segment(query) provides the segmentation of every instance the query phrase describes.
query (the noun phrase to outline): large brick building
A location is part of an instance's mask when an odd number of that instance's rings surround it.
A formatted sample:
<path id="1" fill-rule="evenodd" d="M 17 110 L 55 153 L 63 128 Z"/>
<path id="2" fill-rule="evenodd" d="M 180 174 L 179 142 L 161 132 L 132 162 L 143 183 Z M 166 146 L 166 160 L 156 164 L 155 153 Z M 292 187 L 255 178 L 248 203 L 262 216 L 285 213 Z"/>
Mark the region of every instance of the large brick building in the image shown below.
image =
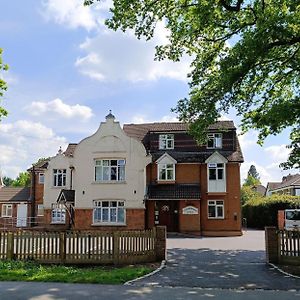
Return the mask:
<path id="1" fill-rule="evenodd" d="M 129 230 L 151 228 L 156 225 L 166 225 L 169 231 L 211 236 L 241 235 L 240 180 L 240 163 L 244 162 L 233 121 L 221 121 L 209 127 L 207 144 L 199 146 L 188 133 L 186 124 L 178 123 L 125 124 L 123 130 L 112 114 L 109 114 L 96 133 L 77 144 L 70 144 L 65 152 L 60 151 L 57 155 L 31 169 L 33 181 L 31 193 L 35 203 L 32 207 L 32 215 L 37 215 L 37 211 L 44 214 L 43 219 L 38 219 L 39 223 L 56 230 L 70 228 L 84 230 L 109 230 L 114 229 Z"/>
<path id="2" fill-rule="evenodd" d="M 187 132 L 187 125 L 182 123 L 124 124 L 124 131 L 129 135 L 143 142 L 145 147 L 152 158 L 152 162 L 147 167 L 146 219 L 146 226 L 150 228 L 156 225 L 166 225 L 169 231 L 174 231 L 212 236 L 219 235 L 241 235 L 240 181 L 240 163 L 244 162 L 238 140 L 235 127 L 232 121 L 221 121 L 209 127 L 207 144 L 199 146 Z"/>

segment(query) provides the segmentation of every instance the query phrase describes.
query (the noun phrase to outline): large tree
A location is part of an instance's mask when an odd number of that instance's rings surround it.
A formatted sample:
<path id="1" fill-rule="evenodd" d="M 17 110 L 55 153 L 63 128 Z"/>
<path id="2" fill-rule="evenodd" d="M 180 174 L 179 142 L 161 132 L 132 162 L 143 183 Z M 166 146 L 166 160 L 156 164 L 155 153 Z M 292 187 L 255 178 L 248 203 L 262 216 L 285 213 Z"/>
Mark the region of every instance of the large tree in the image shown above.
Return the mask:
<path id="1" fill-rule="evenodd" d="M 8 66 L 7 65 L 3 63 L 2 58 L 2 51 L 3 51 L 0 47 L 0 104 L 3 96 L 3 92 L 7 89 L 7 85 L 5 81 L 3 79 L 2 72 L 8 70 Z M 7 111 L 3 108 L 0 105 L 0 121 L 2 116 L 6 116 L 7 115 Z"/>
<path id="2" fill-rule="evenodd" d="M 219 117 L 233 107 L 242 119 L 242 128 L 244 132 L 250 129 L 258 130 L 260 144 L 268 135 L 281 133 L 287 127 L 291 133 L 291 155 L 284 167 L 300 167 L 300 91 L 300 0 L 295 0 L 184 0 L 114 0 L 110 18 L 105 23 L 111 28 L 124 30 L 133 29 L 137 37 L 151 39 L 158 21 L 164 21 L 170 33 L 168 45 L 157 45 L 156 59 L 180 60 L 185 53 L 192 56 L 193 60 L 190 76 L 190 89 L 189 98 L 180 100 L 175 110 L 179 115 L 180 120 L 190 123 L 190 130 L 200 142 L 204 141 L 204 133 L 209 124 L 214 123 Z M 98 0 L 86 0 L 84 4 L 89 5 Z"/>

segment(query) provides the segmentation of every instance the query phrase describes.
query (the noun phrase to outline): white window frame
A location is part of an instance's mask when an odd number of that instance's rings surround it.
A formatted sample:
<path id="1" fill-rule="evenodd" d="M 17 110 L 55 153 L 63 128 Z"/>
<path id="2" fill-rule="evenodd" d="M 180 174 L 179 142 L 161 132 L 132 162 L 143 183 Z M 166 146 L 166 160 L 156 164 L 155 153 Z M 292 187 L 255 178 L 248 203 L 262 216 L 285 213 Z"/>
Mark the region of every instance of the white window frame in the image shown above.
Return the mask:
<path id="1" fill-rule="evenodd" d="M 121 200 L 94 200 L 93 203 L 93 224 L 98 225 L 126 225 L 126 214 L 125 201 Z"/>
<path id="2" fill-rule="evenodd" d="M 37 207 L 37 216 L 44 216 L 44 205 L 42 204 L 38 204 Z"/>
<path id="3" fill-rule="evenodd" d="M 223 163 L 208 163 L 208 180 L 211 181 L 219 180 L 221 181 L 225 180 L 225 164 Z M 217 178 L 211 178 L 211 173 L 213 172 L 210 170 L 215 170 L 215 177 Z M 222 170 L 222 172 L 218 172 L 221 170 Z M 219 175 L 222 174 L 222 177 Z"/>
<path id="4" fill-rule="evenodd" d="M 1 215 L 3 217 L 12 217 L 13 209 L 13 205 L 11 204 L 2 204 L 2 208 Z"/>
<path id="5" fill-rule="evenodd" d="M 175 181 L 176 176 L 175 173 L 175 168 L 176 170 L 175 164 L 158 164 L 158 176 L 157 174 L 158 181 Z M 172 171 L 172 178 L 170 177 L 169 179 L 167 175 L 168 175 L 169 171 Z M 165 174 L 164 179 L 162 176 L 161 177 L 163 169 L 165 171 L 164 174 Z"/>
<path id="6" fill-rule="evenodd" d="M 207 145 L 207 149 L 221 149 L 222 147 L 223 140 L 222 133 L 208 133 L 207 138 L 208 136 Z M 209 142 L 212 141 L 213 143 L 213 145 L 211 146 L 209 146 Z"/>
<path id="7" fill-rule="evenodd" d="M 207 211 L 208 220 L 209 219 L 224 219 L 224 200 L 208 200 Z M 215 216 L 210 216 L 209 209 L 210 207 L 214 207 L 214 212 Z M 222 207 L 222 215 L 218 215 L 218 208 Z"/>
<path id="8" fill-rule="evenodd" d="M 174 134 L 160 134 L 159 137 L 159 149 L 161 150 L 170 149 L 174 149 Z"/>
<path id="9" fill-rule="evenodd" d="M 66 209 L 64 205 L 63 204 L 59 204 L 55 203 L 56 204 L 52 204 L 51 217 L 51 224 L 65 224 L 66 222 Z"/>
<path id="10" fill-rule="evenodd" d="M 53 186 L 56 187 L 65 187 L 66 185 L 66 169 L 53 169 Z M 61 177 L 61 184 L 59 184 L 59 177 Z"/>
<path id="11" fill-rule="evenodd" d="M 94 164 L 94 181 L 97 182 L 124 182 L 126 177 L 126 160 L 124 159 L 95 159 Z M 113 161 L 117 161 L 116 165 L 111 164 Z M 107 176 L 108 174 L 108 178 L 104 178 L 106 174 Z M 115 179 L 112 179 L 112 176 L 115 176 Z M 99 169 L 98 173 L 97 169 Z"/>
<path id="12" fill-rule="evenodd" d="M 44 184 L 44 181 L 45 177 L 44 173 L 39 173 L 39 184 Z"/>

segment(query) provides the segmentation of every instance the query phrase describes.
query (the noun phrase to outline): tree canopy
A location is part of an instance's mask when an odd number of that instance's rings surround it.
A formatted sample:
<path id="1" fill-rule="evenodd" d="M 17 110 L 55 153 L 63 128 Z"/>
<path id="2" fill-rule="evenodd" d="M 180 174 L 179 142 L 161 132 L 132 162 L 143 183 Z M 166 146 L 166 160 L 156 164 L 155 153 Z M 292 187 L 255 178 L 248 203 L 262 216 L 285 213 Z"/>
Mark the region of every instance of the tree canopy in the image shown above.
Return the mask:
<path id="1" fill-rule="evenodd" d="M 13 179 L 9 177 L 5 176 L 3 178 L 3 184 L 6 186 L 21 187 L 30 186 L 31 182 L 30 174 L 27 172 L 20 172 L 16 179 Z"/>
<path id="2" fill-rule="evenodd" d="M 256 169 L 255 165 L 251 165 L 248 171 L 248 176 L 251 176 L 256 179 L 259 180 L 260 178 L 259 174 Z"/>
<path id="3" fill-rule="evenodd" d="M 3 71 L 7 71 L 8 70 L 8 66 L 7 65 L 3 63 L 2 58 L 2 53 L 3 51 L 0 47 L 0 104 L 2 99 L 4 91 L 8 90 L 7 89 L 7 85 L 5 81 L 3 80 L 2 73 Z M 2 116 L 6 116 L 7 115 L 7 111 L 3 108 L 0 105 L 0 121 Z"/>
<path id="4" fill-rule="evenodd" d="M 291 155 L 283 167 L 300 167 L 300 50 L 300 0 L 221 0 L 216 1 L 196 0 L 114 0 L 110 18 L 105 22 L 112 30 L 124 30 L 133 29 L 137 37 L 151 39 L 158 21 L 164 21 L 169 31 L 169 45 L 157 45 L 156 59 L 161 60 L 167 58 L 178 62 L 184 54 L 192 55 L 193 61 L 191 65 L 189 98 L 179 100 L 174 111 L 178 113 L 180 120 L 190 124 L 190 132 L 202 143 L 205 138 L 204 133 L 208 126 L 216 121 L 223 114 L 233 107 L 242 118 L 241 125 L 244 132 L 250 129 L 259 130 L 259 144 L 269 135 L 281 133 L 284 128 L 290 128 Z M 86 0 L 84 5 L 90 5 L 98 0 Z"/>

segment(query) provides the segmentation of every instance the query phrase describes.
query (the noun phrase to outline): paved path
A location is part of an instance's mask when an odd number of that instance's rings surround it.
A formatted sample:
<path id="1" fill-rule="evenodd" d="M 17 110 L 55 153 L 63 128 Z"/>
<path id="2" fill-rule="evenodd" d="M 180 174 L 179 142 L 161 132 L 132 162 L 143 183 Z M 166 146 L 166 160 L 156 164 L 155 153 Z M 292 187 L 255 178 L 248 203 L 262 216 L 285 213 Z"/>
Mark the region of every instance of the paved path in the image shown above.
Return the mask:
<path id="1" fill-rule="evenodd" d="M 231 290 L 190 288 L 184 287 L 180 288 L 164 287 L 148 287 L 126 286 L 118 285 L 114 286 L 110 285 L 86 284 L 72 284 L 50 283 L 22 282 L 0 282 L 0 300 L 82 300 L 86 299 L 91 300 L 97 299 L 114 300 L 155 300 L 159 299 L 168 300 L 233 300 L 266 300 L 270 299 L 275 300 L 300 300 L 300 293 L 296 291 L 280 291 L 248 290 Z"/>
<path id="2" fill-rule="evenodd" d="M 284 290 L 300 290 L 300 279 L 291 278 L 280 273 L 265 263 L 264 240 L 264 231 L 247 231 L 242 237 L 226 238 L 174 238 L 168 239 L 168 259 L 166 268 L 157 274 L 136 282 L 135 285 L 140 286 L 155 286 L 188 287 L 213 288 L 224 289 L 245 289 Z"/>

